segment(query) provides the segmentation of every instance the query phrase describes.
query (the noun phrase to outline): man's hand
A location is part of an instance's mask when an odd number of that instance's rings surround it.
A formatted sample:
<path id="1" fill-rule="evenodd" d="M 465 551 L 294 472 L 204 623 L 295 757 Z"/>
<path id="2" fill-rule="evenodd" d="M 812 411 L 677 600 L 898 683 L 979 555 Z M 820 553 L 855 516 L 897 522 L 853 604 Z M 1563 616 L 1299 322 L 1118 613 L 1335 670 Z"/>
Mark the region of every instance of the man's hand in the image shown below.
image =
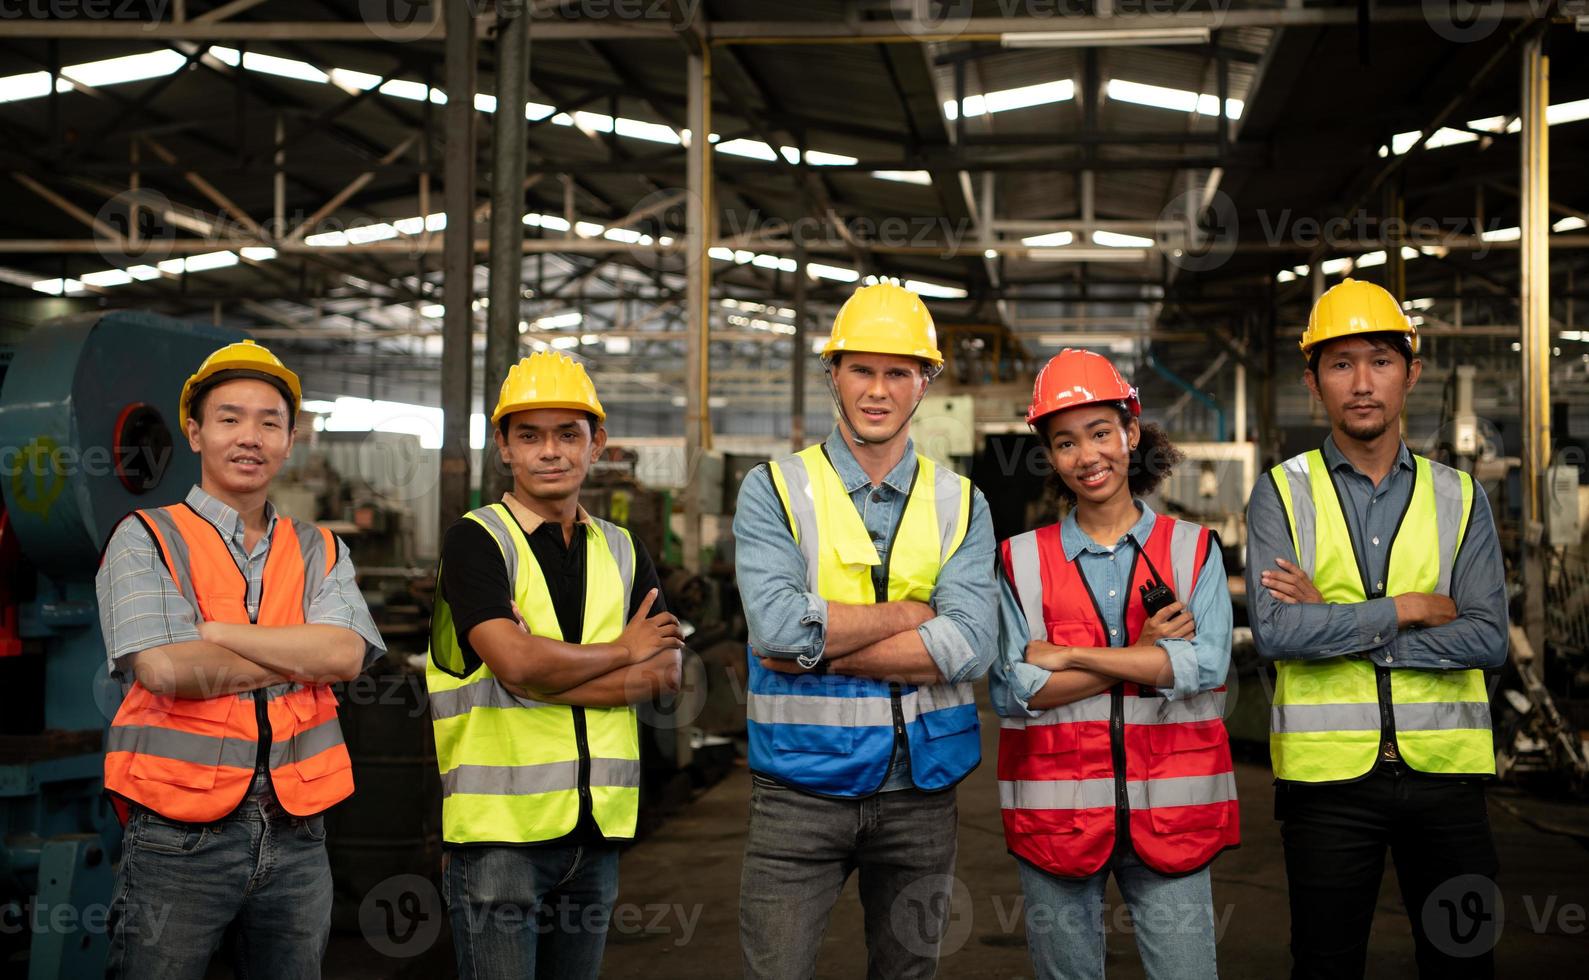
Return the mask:
<path id="1" fill-rule="evenodd" d="M 683 635 L 677 618 L 670 613 L 662 613 L 648 619 L 646 615 L 650 610 L 658 593 L 654 587 L 648 593 L 616 642 L 629 651 L 630 665 L 642 663 L 658 653 L 670 649 L 681 649 L 684 645 Z"/>
<path id="2" fill-rule="evenodd" d="M 1145 621 L 1141 632 L 1134 645 L 1138 647 L 1156 647 L 1159 640 L 1172 638 L 1190 640 L 1195 636 L 1195 622 L 1183 603 L 1177 601 L 1166 607 Z"/>
<path id="3" fill-rule="evenodd" d="M 1071 648 L 1060 646 L 1041 640 L 1031 640 L 1025 649 L 1025 661 L 1051 671 L 1059 671 L 1069 669 L 1072 665 L 1070 655 Z"/>
<path id="4" fill-rule="evenodd" d="M 1418 626 L 1429 627 L 1441 626 L 1452 621 L 1457 617 L 1458 611 L 1452 599 L 1436 594 L 1411 592 L 1397 595 L 1393 599 L 1397 613 L 1398 627 Z"/>
<path id="5" fill-rule="evenodd" d="M 1323 604 L 1325 600 L 1304 571 L 1294 564 L 1282 558 L 1276 558 L 1275 562 L 1279 570 L 1263 570 L 1260 575 L 1261 582 L 1277 600 L 1287 604 Z"/>
<path id="6" fill-rule="evenodd" d="M 787 674 L 801 674 L 810 673 L 807 669 L 800 666 L 795 660 L 762 656 L 758 655 L 759 662 L 766 670 Z"/>

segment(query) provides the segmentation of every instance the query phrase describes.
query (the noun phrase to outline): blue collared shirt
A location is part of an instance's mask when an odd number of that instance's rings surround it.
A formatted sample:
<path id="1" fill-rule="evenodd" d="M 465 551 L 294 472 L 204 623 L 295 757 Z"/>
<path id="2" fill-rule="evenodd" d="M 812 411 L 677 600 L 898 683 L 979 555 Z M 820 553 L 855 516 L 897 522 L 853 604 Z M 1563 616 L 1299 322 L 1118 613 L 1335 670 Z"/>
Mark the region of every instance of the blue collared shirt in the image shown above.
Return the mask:
<path id="1" fill-rule="evenodd" d="M 819 659 L 826 645 L 828 601 L 807 588 L 806 562 L 788 528 L 785 511 L 766 467 L 756 467 L 742 484 L 733 523 L 736 551 L 736 571 L 752 644 L 760 655 L 788 659 Z M 996 555 L 991 521 L 985 499 L 974 487 L 968 527 L 961 545 L 942 566 L 930 600 L 936 616 L 917 628 L 924 646 L 948 684 L 983 677 L 996 654 Z M 874 487 L 836 426 L 823 445 L 884 563 L 873 568 L 874 578 L 884 577 L 890 542 L 904 511 L 917 466 L 913 441 L 908 441 L 901 461 Z M 883 788 L 889 790 L 910 785 L 902 751 Z"/>
<path id="2" fill-rule="evenodd" d="M 1275 558 L 1298 561 L 1287 518 L 1275 487 L 1267 475 L 1257 481 L 1249 501 L 1246 581 L 1250 618 L 1258 653 L 1268 660 L 1315 659 L 1358 653 L 1367 655 L 1376 665 L 1395 668 L 1454 669 L 1498 667 L 1507 656 L 1507 605 L 1503 562 L 1487 496 L 1476 484 L 1470 521 L 1452 571 L 1450 594 L 1459 617 L 1442 627 L 1399 629 L 1394 600 L 1388 596 L 1356 603 L 1285 604 L 1271 596 L 1258 577 L 1263 570 L 1276 569 Z M 1357 558 L 1362 579 L 1377 586 L 1385 579 L 1390 549 L 1413 488 L 1416 464 L 1404 443 L 1393 466 L 1377 486 L 1342 455 L 1331 434 L 1322 445 L 1323 458 L 1339 489 L 1343 514 L 1354 541 L 1363 547 Z M 1416 542 L 1402 542 L 1401 547 L 1418 547 Z"/>
<path id="3" fill-rule="evenodd" d="M 1211 547 L 1186 606 L 1195 623 L 1194 639 L 1161 639 L 1157 643 L 1169 656 L 1174 678 L 1172 687 L 1158 689 L 1166 698 L 1181 699 L 1224 684 L 1230 663 L 1232 616 L 1228 584 L 1220 551 Z M 1136 546 L 1131 539 L 1145 543 L 1156 519 L 1155 511 L 1139 499 L 1140 518 L 1127 534 L 1108 546 L 1093 541 L 1079 526 L 1073 509 L 1061 524 L 1061 543 L 1066 559 L 1076 564 L 1102 612 L 1110 646 L 1124 646 L 1129 642 L 1125 618 Z M 1053 672 L 1025 661 L 1025 650 L 1032 637 L 1024 614 L 1008 580 L 1001 573 L 1000 656 L 990 671 L 990 692 L 995 710 L 1004 717 L 1034 717 L 1042 711 L 1028 707 L 1030 700 L 1047 682 Z"/>

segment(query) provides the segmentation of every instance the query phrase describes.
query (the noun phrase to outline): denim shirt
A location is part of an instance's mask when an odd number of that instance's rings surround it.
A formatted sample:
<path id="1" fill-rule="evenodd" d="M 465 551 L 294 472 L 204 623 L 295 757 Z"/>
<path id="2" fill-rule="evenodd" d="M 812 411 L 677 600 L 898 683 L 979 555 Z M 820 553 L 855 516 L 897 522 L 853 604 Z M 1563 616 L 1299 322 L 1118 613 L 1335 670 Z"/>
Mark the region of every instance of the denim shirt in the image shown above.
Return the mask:
<path id="1" fill-rule="evenodd" d="M 1280 498 L 1268 474 L 1255 484 L 1248 505 L 1248 555 L 1246 579 L 1250 619 L 1258 653 L 1267 660 L 1318 659 L 1349 654 L 1365 654 L 1375 664 L 1389 668 L 1452 669 L 1498 667 L 1507 657 L 1507 603 L 1504 568 L 1487 495 L 1475 484 L 1470 521 L 1452 571 L 1450 593 L 1459 617 L 1440 627 L 1399 629 L 1394 600 L 1390 596 L 1353 603 L 1281 603 L 1262 586 L 1259 576 L 1263 570 L 1277 569 L 1276 557 L 1297 563 L 1297 554 Z M 1322 445 L 1323 458 L 1340 492 L 1342 511 L 1353 538 L 1366 552 L 1357 556 L 1365 582 L 1382 583 L 1389 563 L 1389 552 L 1412 491 L 1415 467 L 1411 453 L 1401 444 L 1395 464 L 1377 486 L 1341 454 L 1331 434 Z M 1417 542 L 1402 542 L 1401 547 L 1417 547 Z"/>
<path id="2" fill-rule="evenodd" d="M 826 645 L 828 602 L 808 588 L 806 562 L 789 530 L 785 511 L 766 467 L 756 467 L 742 483 L 733 523 L 737 575 L 752 644 L 759 655 L 784 659 L 819 659 Z M 968 527 L 961 545 L 942 566 L 930 600 L 936 616 L 917 628 L 925 647 L 947 683 L 971 681 L 984 675 L 996 654 L 996 553 L 990 516 L 983 494 L 973 489 Z M 874 488 L 837 426 L 825 442 L 826 452 L 885 564 L 873 566 L 874 581 L 882 579 L 894 531 L 903 514 L 917 466 L 913 441 L 908 441 L 901 461 Z M 900 748 L 883 790 L 910 787 L 907 754 Z"/>
<path id="3" fill-rule="evenodd" d="M 1158 689 L 1167 699 L 1181 699 L 1224 684 L 1231 659 L 1232 607 L 1222 557 L 1217 548 L 1211 548 L 1186 606 L 1196 625 L 1193 640 L 1166 638 L 1156 642 L 1169 656 L 1174 678 L 1172 686 Z M 1080 528 L 1073 509 L 1061 524 L 1061 544 L 1067 559 L 1076 564 L 1101 609 L 1110 646 L 1125 646 L 1128 642 L 1125 613 L 1136 546 L 1130 539 L 1146 542 L 1157 516 L 1146 503 L 1136 500 L 1142 515 L 1129 532 L 1113 545 L 1099 545 Z M 1000 657 L 990 670 L 990 692 L 995 710 L 1006 717 L 1034 717 L 1043 710 L 1030 708 L 1029 701 L 1047 682 L 1053 672 L 1025 661 L 1025 649 L 1031 638 L 1028 623 L 1009 581 L 1001 574 Z"/>

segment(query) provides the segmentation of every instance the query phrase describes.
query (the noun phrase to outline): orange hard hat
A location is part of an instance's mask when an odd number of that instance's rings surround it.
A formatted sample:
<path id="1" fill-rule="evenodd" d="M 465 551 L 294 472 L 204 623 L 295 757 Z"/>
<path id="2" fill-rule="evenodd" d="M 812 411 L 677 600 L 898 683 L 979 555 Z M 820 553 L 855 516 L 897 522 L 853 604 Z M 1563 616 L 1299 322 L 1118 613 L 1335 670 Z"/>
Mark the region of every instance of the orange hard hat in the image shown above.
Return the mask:
<path id="1" fill-rule="evenodd" d="M 1026 419 L 1029 425 L 1050 414 L 1072 408 L 1095 403 L 1124 401 L 1128 404 L 1133 416 L 1140 416 L 1141 408 L 1137 388 L 1128 384 L 1109 359 L 1091 351 L 1067 348 L 1052 358 L 1038 373 Z"/>

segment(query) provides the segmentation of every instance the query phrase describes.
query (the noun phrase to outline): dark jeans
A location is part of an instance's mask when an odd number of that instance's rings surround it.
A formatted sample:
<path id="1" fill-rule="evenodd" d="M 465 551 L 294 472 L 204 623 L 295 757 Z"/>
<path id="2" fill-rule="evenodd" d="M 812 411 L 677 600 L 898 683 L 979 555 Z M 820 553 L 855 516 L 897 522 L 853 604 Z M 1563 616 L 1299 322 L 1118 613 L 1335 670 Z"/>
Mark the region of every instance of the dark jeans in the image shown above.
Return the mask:
<path id="1" fill-rule="evenodd" d="M 544 980 L 576 980 L 598 976 L 618 885 L 618 846 L 611 843 L 585 846 L 552 847 L 473 846 L 448 848 L 443 879 L 444 893 L 449 910 L 459 975 L 464 980 L 535 977 Z"/>
<path id="2" fill-rule="evenodd" d="M 231 964 L 237 978 L 318 978 L 330 927 L 332 888 L 322 817 L 296 818 L 282 810 L 267 782 L 258 784 L 233 814 L 214 824 L 186 824 L 168 820 L 142 808 L 135 809 L 127 824 L 109 919 L 110 943 L 107 976 L 129 980 L 201 980 L 230 927 L 234 931 Z"/>
<path id="3" fill-rule="evenodd" d="M 745 976 L 770 980 L 812 978 L 830 913 L 850 873 L 858 871 L 868 955 L 867 975 L 872 978 L 931 978 L 936 972 L 939 947 L 949 916 L 956 849 L 957 809 L 954 789 L 931 794 L 911 789 L 880 793 L 866 799 L 840 800 L 817 797 L 753 776 L 750 825 L 742 873 L 740 927 Z"/>
<path id="4" fill-rule="evenodd" d="M 1427 776 L 1383 761 L 1375 772 L 1356 782 L 1325 785 L 1277 782 L 1276 815 L 1281 821 L 1289 886 L 1292 927 L 1293 980 L 1334 980 L 1364 977 L 1370 933 L 1388 846 L 1414 936 L 1418 974 L 1425 980 L 1494 977 L 1493 945 L 1498 931 L 1499 894 L 1494 887 L 1499 864 L 1490 831 L 1482 780 Z"/>

